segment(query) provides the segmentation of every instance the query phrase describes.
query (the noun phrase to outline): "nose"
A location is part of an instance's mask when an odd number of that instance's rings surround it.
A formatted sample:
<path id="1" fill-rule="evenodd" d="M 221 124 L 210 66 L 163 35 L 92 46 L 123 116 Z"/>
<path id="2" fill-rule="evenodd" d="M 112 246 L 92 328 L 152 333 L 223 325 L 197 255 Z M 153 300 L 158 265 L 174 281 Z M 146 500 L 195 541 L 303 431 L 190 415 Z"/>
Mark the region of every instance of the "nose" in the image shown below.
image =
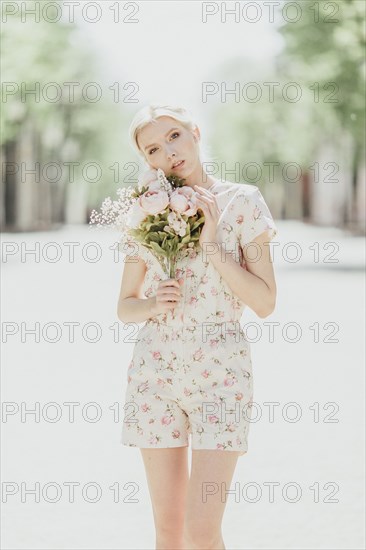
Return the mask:
<path id="1" fill-rule="evenodd" d="M 167 152 L 167 156 L 170 161 L 175 157 L 176 157 L 176 153 L 173 151 L 172 151 L 168 148 Z"/>

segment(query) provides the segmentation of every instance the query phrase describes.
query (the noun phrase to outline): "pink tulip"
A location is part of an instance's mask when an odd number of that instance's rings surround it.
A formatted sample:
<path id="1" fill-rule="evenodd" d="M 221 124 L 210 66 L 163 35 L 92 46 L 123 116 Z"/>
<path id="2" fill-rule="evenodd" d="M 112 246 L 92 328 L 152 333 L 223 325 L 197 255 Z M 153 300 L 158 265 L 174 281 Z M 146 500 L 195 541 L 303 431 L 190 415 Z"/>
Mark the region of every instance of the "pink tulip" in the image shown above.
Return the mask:
<path id="1" fill-rule="evenodd" d="M 188 216 L 192 216 L 196 214 L 197 208 L 195 196 L 196 196 L 195 192 L 188 186 L 184 186 L 176 189 L 172 194 L 170 199 L 170 203 L 171 209 L 177 212 Z"/>
<path id="2" fill-rule="evenodd" d="M 162 189 L 161 184 L 159 180 L 154 180 L 148 184 L 148 187 L 149 191 L 158 191 Z"/>
<path id="3" fill-rule="evenodd" d="M 140 204 L 142 209 L 148 214 L 153 215 L 160 213 L 165 210 L 169 203 L 169 197 L 167 193 L 163 190 L 151 190 L 153 191 L 148 191 L 139 197 Z"/>

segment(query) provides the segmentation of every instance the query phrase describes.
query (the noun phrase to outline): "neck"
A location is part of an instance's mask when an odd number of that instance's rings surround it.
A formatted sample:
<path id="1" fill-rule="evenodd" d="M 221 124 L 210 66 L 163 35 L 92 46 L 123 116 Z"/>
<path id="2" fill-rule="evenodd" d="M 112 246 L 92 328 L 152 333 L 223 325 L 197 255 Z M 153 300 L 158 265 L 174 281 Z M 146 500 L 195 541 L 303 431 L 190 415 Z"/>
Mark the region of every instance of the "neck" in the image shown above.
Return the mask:
<path id="1" fill-rule="evenodd" d="M 193 171 L 190 175 L 185 178 L 185 185 L 189 186 L 193 188 L 195 184 L 196 185 L 200 186 L 206 189 L 208 189 L 213 186 L 216 181 L 216 179 L 211 176 L 207 175 L 207 174 L 203 169 L 202 165 L 198 165 L 197 169 Z"/>

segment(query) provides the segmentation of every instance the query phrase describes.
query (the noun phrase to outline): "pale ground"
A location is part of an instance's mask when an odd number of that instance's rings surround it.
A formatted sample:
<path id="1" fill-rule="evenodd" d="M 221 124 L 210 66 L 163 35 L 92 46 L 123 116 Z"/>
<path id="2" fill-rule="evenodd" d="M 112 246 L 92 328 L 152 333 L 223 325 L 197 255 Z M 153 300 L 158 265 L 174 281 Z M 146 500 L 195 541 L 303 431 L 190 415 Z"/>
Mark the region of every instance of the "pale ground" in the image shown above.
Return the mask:
<path id="1" fill-rule="evenodd" d="M 2 265 L 2 318 L 3 334 L 2 357 L 2 399 L 15 407 L 32 409 L 37 401 L 41 409 L 49 402 L 59 402 L 61 418 L 54 423 L 55 407 L 46 411 L 37 423 L 31 414 L 24 420 L 18 412 L 2 419 L 2 472 L 3 492 L 13 486 L 14 492 L 2 506 L 2 548 L 10 549 L 154 549 L 153 520 L 144 469 L 139 450 L 119 445 L 127 368 L 133 348 L 115 315 L 124 256 L 115 262 L 107 246 L 115 240 L 108 231 L 91 233 L 87 227 L 69 226 L 53 233 L 7 234 L 2 236 L 3 246 L 10 242 L 33 247 L 36 240 L 43 250 L 47 242 L 59 242 L 63 255 L 57 263 L 37 262 L 30 255 L 23 263 L 18 252 Z M 256 402 L 262 405 L 263 418 L 250 426 L 249 454 L 239 459 L 233 482 L 240 491 L 237 497 L 229 495 L 223 526 L 226 549 L 364 549 L 364 298 L 364 239 L 352 237 L 339 230 L 308 226 L 298 222 L 278 222 L 280 251 L 286 243 L 295 241 L 303 245 L 303 259 L 294 265 L 275 257 L 278 292 L 277 310 L 267 319 L 257 318 L 248 308 L 241 322 L 255 321 L 263 328 L 263 338 L 252 346 Z M 302 327 L 302 335 L 297 343 L 286 342 L 280 334 L 270 344 L 265 322 L 280 322 L 281 334 L 284 323 L 295 322 Z M 333 249 L 322 250 L 323 243 L 337 242 L 339 264 L 314 263 L 309 247 L 319 241 L 321 259 Z M 89 263 L 81 258 L 80 249 L 88 240 L 101 243 L 103 257 L 96 263 Z M 100 323 L 103 337 L 96 343 L 84 342 L 81 329 L 89 322 Z M 85 421 L 80 410 L 89 402 L 100 403 L 102 419 L 95 423 Z M 303 416 L 297 423 L 286 422 L 282 416 L 283 406 L 290 402 L 298 402 Z M 90 482 L 98 484 L 102 493 L 97 503 L 85 502 L 81 490 Z M 297 503 L 287 502 L 283 496 L 284 484 L 297 483 L 301 494 Z M 44 325 L 53 322 L 60 325 L 59 342 L 45 342 Z M 20 330 L 33 329 L 36 322 L 40 323 L 41 334 L 39 343 L 29 333 L 22 341 Z M 273 424 L 268 419 L 268 410 L 262 402 L 279 402 Z M 64 242 L 78 242 L 74 262 L 69 261 Z M 34 494 L 22 494 L 37 482 L 41 485 L 40 502 L 35 503 Z M 323 327 L 327 323 L 337 323 L 340 331 L 333 336 L 339 343 L 324 342 L 325 336 L 332 336 L 332 327 Z M 328 402 L 336 403 L 340 409 L 333 416 L 339 423 L 323 422 L 335 409 L 323 407 Z M 77 402 L 74 423 L 68 421 L 66 402 Z M 80 323 L 75 329 L 75 342 L 69 343 L 66 322 Z M 253 485 L 243 497 L 243 486 L 253 483 L 261 491 L 257 502 L 249 502 L 256 494 Z M 67 482 L 76 482 L 74 503 L 69 503 Z M 56 496 L 56 489 L 44 487 L 49 482 L 58 483 L 60 492 L 58 502 L 46 502 Z M 278 483 L 273 503 L 268 498 L 268 482 Z M 316 323 L 320 326 L 320 343 L 314 342 L 314 333 L 309 327 Z M 111 408 L 117 401 L 120 405 L 120 419 L 115 423 Z M 319 405 L 320 422 L 314 422 L 313 411 L 316 401 Z M 120 487 L 116 503 L 110 486 Z M 86 496 L 92 500 L 96 493 L 91 487 Z M 17 331 L 5 342 L 5 331 Z M 48 338 L 53 338 L 57 332 L 49 327 Z M 120 337 L 114 341 L 116 326 L 120 328 Z M 89 408 L 89 418 L 94 417 L 95 409 Z M 319 502 L 315 502 L 316 486 L 319 491 Z M 289 488 L 288 497 L 293 499 L 294 491 Z"/>

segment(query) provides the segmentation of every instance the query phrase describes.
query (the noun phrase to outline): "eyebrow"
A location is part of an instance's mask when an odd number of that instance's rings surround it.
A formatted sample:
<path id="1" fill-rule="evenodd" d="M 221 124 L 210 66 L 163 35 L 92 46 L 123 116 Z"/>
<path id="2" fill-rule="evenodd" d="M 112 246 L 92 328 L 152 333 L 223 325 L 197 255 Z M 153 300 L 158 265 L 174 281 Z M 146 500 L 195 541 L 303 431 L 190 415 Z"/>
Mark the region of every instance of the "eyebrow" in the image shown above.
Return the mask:
<path id="1" fill-rule="evenodd" d="M 166 137 L 174 130 L 179 130 L 179 128 L 177 127 L 173 127 L 175 128 L 172 128 L 166 133 L 164 137 Z M 156 144 L 153 143 L 153 144 L 147 146 L 143 149 L 145 150 L 151 147 Z"/>

